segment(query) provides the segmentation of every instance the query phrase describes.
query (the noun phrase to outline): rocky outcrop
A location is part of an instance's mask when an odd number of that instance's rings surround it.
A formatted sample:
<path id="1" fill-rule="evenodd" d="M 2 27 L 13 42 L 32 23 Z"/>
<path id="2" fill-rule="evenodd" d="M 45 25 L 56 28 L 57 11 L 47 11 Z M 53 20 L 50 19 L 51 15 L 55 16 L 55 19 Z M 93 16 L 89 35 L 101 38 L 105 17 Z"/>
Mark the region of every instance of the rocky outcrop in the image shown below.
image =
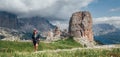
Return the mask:
<path id="1" fill-rule="evenodd" d="M 15 41 L 19 41 L 21 36 L 23 35 L 21 34 L 17 31 L 13 29 L 10 29 L 12 30 L 5 28 L 1 28 L 0 26 L 0 37 L 1 35 L 0 40 L 4 40 Z"/>
<path id="2" fill-rule="evenodd" d="M 54 37 L 55 37 L 59 38 L 61 33 L 60 29 L 58 29 L 60 28 L 56 26 L 54 30 Z"/>
<path id="3" fill-rule="evenodd" d="M 60 39 L 61 35 L 61 32 L 59 28 L 59 27 L 56 26 L 54 30 L 53 31 L 51 30 L 47 32 L 47 37 L 46 35 L 47 39 L 46 37 L 46 42 L 50 42 L 60 40 L 61 38 Z"/>
<path id="4" fill-rule="evenodd" d="M 86 11 L 83 11 L 79 12 L 73 13 L 71 18 L 69 22 L 69 32 L 70 36 L 72 36 L 79 39 L 79 40 L 76 41 L 79 41 L 80 40 L 81 43 L 82 41 L 78 38 L 80 38 L 88 41 L 85 42 L 89 42 L 88 43 L 93 41 L 93 37 L 92 26 L 92 18 L 90 13 Z M 84 42 L 84 41 L 83 40 L 83 42 Z M 86 43 L 86 45 L 87 45 L 87 44 Z"/>

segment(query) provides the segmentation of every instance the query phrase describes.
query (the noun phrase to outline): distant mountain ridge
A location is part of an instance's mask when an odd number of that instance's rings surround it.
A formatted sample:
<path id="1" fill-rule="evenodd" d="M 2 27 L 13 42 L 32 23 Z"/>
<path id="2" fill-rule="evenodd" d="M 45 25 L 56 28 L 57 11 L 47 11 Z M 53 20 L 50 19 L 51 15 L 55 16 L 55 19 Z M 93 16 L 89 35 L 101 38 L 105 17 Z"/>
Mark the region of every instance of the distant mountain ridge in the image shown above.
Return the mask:
<path id="1" fill-rule="evenodd" d="M 119 44 L 120 42 L 120 29 L 117 28 L 113 25 L 108 24 L 104 23 L 99 23 L 101 24 L 94 24 L 93 26 L 94 36 L 94 40 L 103 44 Z"/>
<path id="2" fill-rule="evenodd" d="M 35 28 L 41 31 L 48 31 L 49 29 L 53 29 L 55 26 L 52 25 L 49 21 L 44 18 L 40 17 L 36 17 L 24 18 L 17 18 L 17 15 L 13 14 L 8 12 L 0 11 L 0 27 L 3 27 L 11 29 L 15 29 L 19 31 L 22 31 L 27 32 L 33 30 L 33 28 Z"/>
<path id="3" fill-rule="evenodd" d="M 116 32 L 114 31 L 119 30 L 114 26 L 109 24 L 103 23 L 99 24 L 94 24 L 93 27 L 94 36 L 108 34 L 106 33 Z"/>
<path id="4" fill-rule="evenodd" d="M 96 36 L 94 36 L 94 39 L 99 42 L 103 44 L 120 44 L 120 30 L 116 30 L 116 31 L 105 34 Z"/>
<path id="5" fill-rule="evenodd" d="M 45 31 L 49 31 L 49 30 L 54 28 L 55 26 L 50 23 L 49 21 L 44 18 L 40 17 L 33 17 L 29 18 L 20 18 L 19 21 L 21 23 L 21 27 L 22 31 L 24 31 L 28 32 L 32 30 L 34 29 L 32 28 L 35 28 L 42 32 Z"/>
<path id="6" fill-rule="evenodd" d="M 50 23 L 46 18 L 40 17 L 34 16 L 36 17 L 30 17 L 18 18 L 16 14 L 11 13 L 2 11 L 0 11 L 0 39 L 6 40 L 4 39 L 8 40 L 12 39 L 10 40 L 12 41 L 17 39 L 18 40 L 17 38 L 21 39 L 19 38 L 24 39 L 30 39 L 31 36 L 30 36 L 34 28 L 35 28 L 41 33 L 47 31 L 51 30 L 49 29 L 53 29 L 56 27 Z"/>

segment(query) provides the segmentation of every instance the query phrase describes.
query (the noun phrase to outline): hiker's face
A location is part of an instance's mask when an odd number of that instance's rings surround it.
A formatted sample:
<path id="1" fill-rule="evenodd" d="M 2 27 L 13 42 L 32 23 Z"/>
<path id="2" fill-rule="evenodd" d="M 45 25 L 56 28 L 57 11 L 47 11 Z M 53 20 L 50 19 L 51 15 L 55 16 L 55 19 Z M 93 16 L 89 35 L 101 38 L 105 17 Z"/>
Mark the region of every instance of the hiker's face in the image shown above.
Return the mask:
<path id="1" fill-rule="evenodd" d="M 35 34 L 37 34 L 37 31 L 32 32 Z"/>
<path id="2" fill-rule="evenodd" d="M 33 32 L 36 34 L 37 34 L 37 32 Z"/>

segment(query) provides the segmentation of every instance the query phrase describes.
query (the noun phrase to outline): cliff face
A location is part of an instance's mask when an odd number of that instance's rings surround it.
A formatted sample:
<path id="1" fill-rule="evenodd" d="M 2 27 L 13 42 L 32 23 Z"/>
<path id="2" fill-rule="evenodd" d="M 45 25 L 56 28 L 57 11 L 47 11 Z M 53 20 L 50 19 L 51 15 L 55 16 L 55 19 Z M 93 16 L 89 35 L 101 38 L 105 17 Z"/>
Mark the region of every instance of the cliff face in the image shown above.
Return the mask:
<path id="1" fill-rule="evenodd" d="M 4 27 L 12 29 L 18 29 L 19 27 L 17 16 L 13 14 L 6 12 L 4 12 L 0 11 L 0 27 Z"/>
<path id="2" fill-rule="evenodd" d="M 93 41 L 93 37 L 92 26 L 92 18 L 90 13 L 85 11 L 81 12 L 79 12 L 73 13 L 73 14 L 70 20 L 69 25 L 69 32 L 71 36 L 78 37 L 86 37 L 89 41 Z"/>
<path id="3" fill-rule="evenodd" d="M 71 18 L 69 22 L 69 32 L 70 36 L 73 36 L 75 38 L 73 39 L 79 42 L 83 45 L 89 46 L 93 46 L 93 45 L 89 43 L 93 42 L 93 38 L 92 25 L 92 18 L 90 13 L 86 11 L 83 11 L 79 12 L 73 13 Z"/>
<path id="4" fill-rule="evenodd" d="M 41 32 L 45 31 L 49 31 L 49 30 L 54 28 L 55 26 L 52 25 L 49 21 L 44 18 L 40 17 L 33 17 L 29 18 L 23 18 L 19 19 L 19 21 L 21 24 L 22 25 L 21 28 L 22 31 L 31 32 L 31 29 L 32 31 L 34 27 L 35 28 L 41 31 Z"/>

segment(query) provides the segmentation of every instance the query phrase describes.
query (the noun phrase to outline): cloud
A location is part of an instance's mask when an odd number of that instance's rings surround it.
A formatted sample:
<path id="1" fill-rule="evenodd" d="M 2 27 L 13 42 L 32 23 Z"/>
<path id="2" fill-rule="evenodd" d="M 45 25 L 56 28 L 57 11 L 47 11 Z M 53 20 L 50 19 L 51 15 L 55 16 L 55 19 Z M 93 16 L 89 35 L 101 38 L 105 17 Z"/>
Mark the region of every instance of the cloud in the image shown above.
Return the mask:
<path id="1" fill-rule="evenodd" d="M 85 7 L 92 2 L 94 1 L 92 0 L 0 0 L 0 10 L 5 11 L 11 12 L 19 15 L 20 16 L 37 16 L 48 17 L 50 16 L 55 17 L 61 19 L 68 19 L 68 18 L 73 12 L 78 11 L 82 8 Z"/>
<path id="2" fill-rule="evenodd" d="M 68 29 L 69 24 L 68 21 L 53 21 L 52 24 L 58 26 L 59 26 L 59 27 L 61 30 Z"/>
<path id="3" fill-rule="evenodd" d="M 105 23 L 113 25 L 118 28 L 120 28 L 120 16 L 113 16 L 111 17 L 103 17 L 97 18 L 93 18 L 93 24 L 98 24 Z"/>
<path id="4" fill-rule="evenodd" d="M 111 12 L 120 11 L 120 8 L 114 8 L 112 9 L 108 10 Z"/>
<path id="5" fill-rule="evenodd" d="M 105 17 L 93 18 L 93 24 L 100 24 L 104 23 L 112 25 L 116 26 L 115 27 L 120 29 L 120 16 L 113 16 L 111 17 Z M 64 30 L 62 29 L 68 29 L 69 23 L 69 21 L 55 21 L 51 23 L 60 27 L 60 29 Z"/>
<path id="6" fill-rule="evenodd" d="M 48 19 L 52 24 L 57 25 L 62 29 L 68 28 L 68 24 L 70 17 L 71 16 L 73 12 L 80 11 L 80 9 L 86 7 L 95 0 L 0 0 L 0 11 L 6 11 L 17 14 L 19 17 L 29 17 L 36 16 L 47 17 L 51 17 L 55 19 L 48 18 Z"/>

